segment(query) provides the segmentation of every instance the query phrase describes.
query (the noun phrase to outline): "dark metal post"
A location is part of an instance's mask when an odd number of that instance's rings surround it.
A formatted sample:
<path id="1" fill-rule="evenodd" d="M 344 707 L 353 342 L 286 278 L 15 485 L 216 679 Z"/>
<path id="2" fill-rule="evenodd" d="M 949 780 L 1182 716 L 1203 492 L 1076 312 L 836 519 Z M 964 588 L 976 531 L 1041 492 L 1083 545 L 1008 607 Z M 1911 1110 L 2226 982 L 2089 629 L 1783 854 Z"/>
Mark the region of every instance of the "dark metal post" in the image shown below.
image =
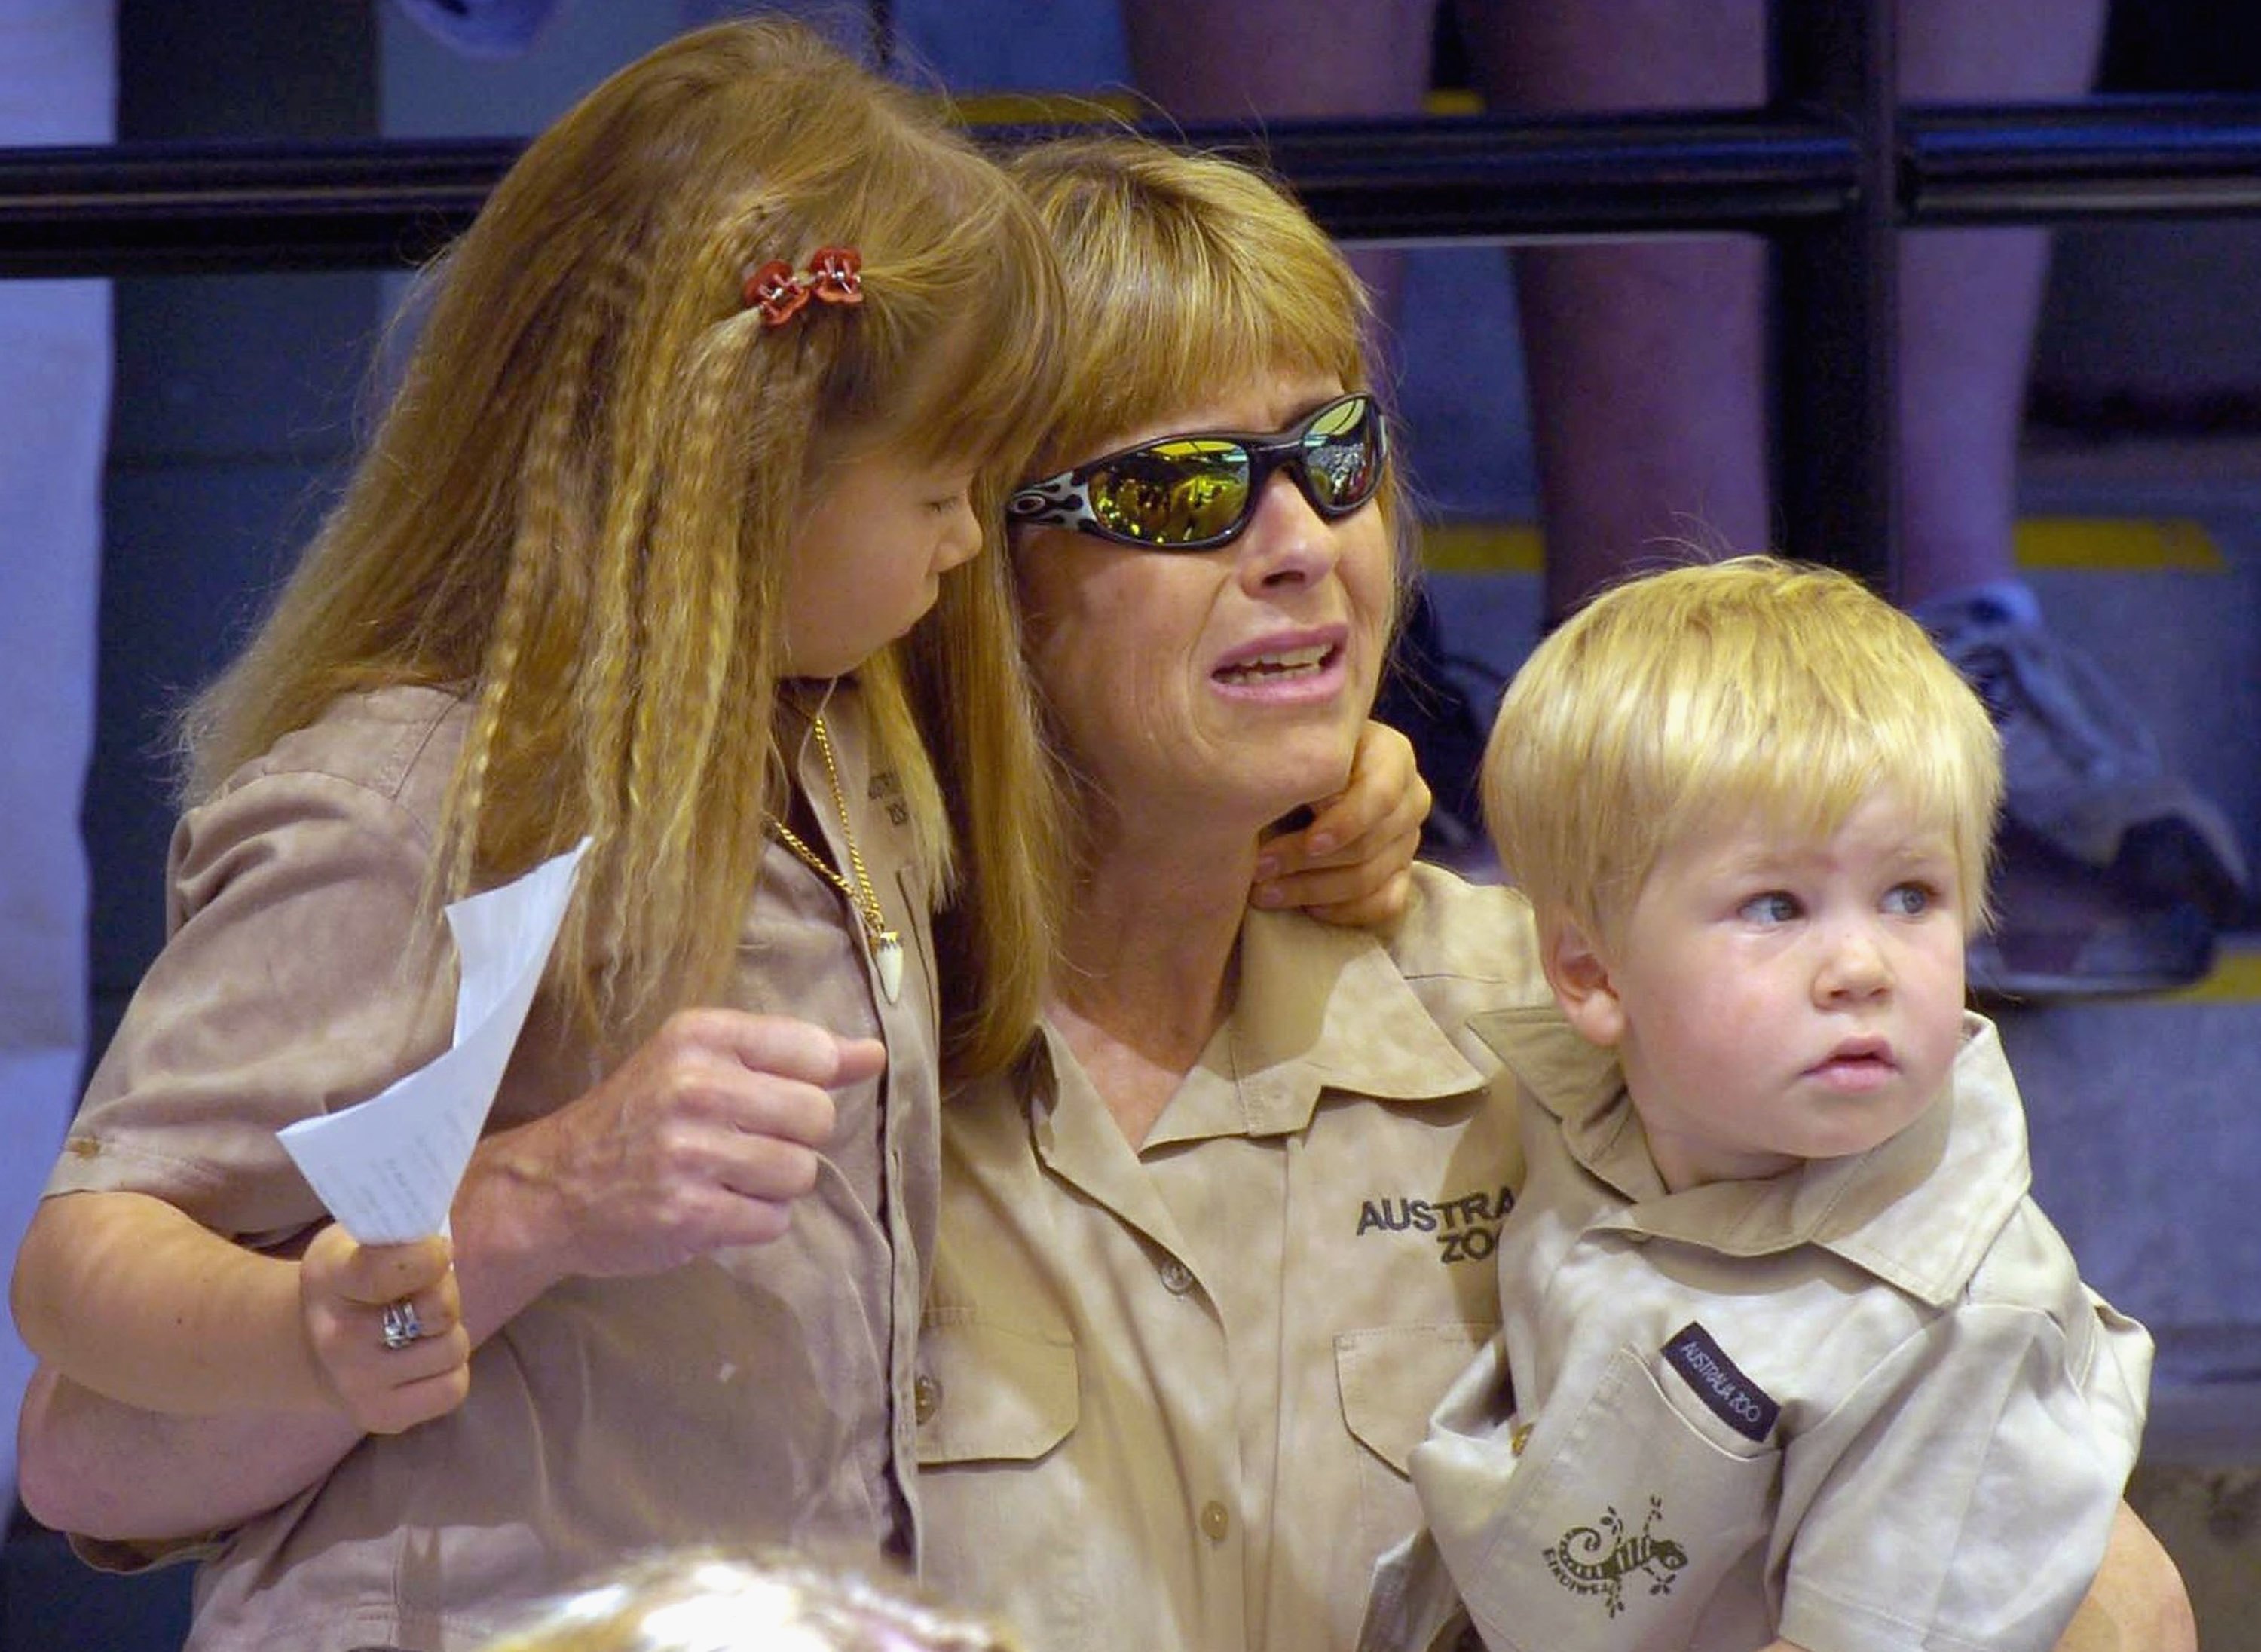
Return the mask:
<path id="1" fill-rule="evenodd" d="M 1891 0 L 1775 0 L 1773 6 L 1773 106 L 1777 112 L 1824 119 L 1846 132 L 1856 154 L 1857 183 L 1847 209 L 1830 220 L 1789 226 L 1774 241 L 1778 507 L 1789 554 L 1852 571 L 1887 596 L 1897 595 L 1897 87 Z"/>

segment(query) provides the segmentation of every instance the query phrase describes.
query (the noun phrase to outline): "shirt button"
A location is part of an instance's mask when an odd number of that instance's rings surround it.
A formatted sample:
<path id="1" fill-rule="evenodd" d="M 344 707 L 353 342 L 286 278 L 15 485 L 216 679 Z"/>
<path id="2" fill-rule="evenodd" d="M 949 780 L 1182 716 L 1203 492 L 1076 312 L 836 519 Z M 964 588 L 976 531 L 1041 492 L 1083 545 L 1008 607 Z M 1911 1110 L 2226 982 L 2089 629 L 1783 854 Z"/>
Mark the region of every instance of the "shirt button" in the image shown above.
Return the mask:
<path id="1" fill-rule="evenodd" d="M 1160 1278 L 1166 1290 L 1174 1295 L 1183 1295 L 1192 1289 L 1195 1282 L 1192 1271 L 1181 1261 L 1172 1256 L 1164 1262 L 1160 1270 Z"/>
<path id="2" fill-rule="evenodd" d="M 1230 1515 L 1224 1504 L 1213 1498 L 1202 1506 L 1199 1517 L 1201 1528 L 1205 1535 L 1214 1542 L 1223 1542 L 1230 1529 Z"/>
<path id="3" fill-rule="evenodd" d="M 89 1135 L 76 1135 L 70 1138 L 66 1145 L 70 1156 L 81 1159 L 91 1159 L 100 1155 L 102 1149 L 98 1138 Z"/>
<path id="4" fill-rule="evenodd" d="M 930 1421 L 938 1411 L 942 1397 L 942 1385 L 937 1378 L 922 1374 L 915 1378 L 913 1395 L 915 1420 L 922 1425 Z"/>
<path id="5" fill-rule="evenodd" d="M 1533 1429 L 1533 1424 L 1525 1423 L 1516 1426 L 1511 1433 L 1510 1442 L 1511 1454 L 1518 1457 L 1524 1454 Z"/>

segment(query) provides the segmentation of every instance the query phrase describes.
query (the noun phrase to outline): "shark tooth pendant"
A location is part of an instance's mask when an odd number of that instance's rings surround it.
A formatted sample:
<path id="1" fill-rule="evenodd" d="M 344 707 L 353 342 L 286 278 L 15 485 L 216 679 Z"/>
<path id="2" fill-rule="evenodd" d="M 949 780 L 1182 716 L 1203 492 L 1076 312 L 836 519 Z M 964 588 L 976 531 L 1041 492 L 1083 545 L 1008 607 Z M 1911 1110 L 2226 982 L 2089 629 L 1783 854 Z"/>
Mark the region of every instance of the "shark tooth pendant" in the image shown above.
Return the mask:
<path id="1" fill-rule="evenodd" d="M 898 935 L 894 930 L 882 930 L 872 941 L 873 959 L 881 988 L 887 1002 L 892 1004 L 899 1001 L 903 972 L 903 949 Z"/>

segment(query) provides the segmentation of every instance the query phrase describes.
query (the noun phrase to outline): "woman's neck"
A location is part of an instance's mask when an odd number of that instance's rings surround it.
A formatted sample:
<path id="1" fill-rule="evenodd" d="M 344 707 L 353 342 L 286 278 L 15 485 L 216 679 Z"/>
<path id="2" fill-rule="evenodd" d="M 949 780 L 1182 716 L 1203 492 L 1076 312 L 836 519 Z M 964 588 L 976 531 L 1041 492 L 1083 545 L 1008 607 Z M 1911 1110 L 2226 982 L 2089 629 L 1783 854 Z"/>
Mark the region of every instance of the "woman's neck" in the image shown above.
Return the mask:
<path id="1" fill-rule="evenodd" d="M 1235 951 L 1256 857 L 1255 838 L 1132 841 L 1118 834 L 1087 855 L 1063 928 L 1061 964 L 1054 977 L 1051 1016 L 1130 1141 L 1138 1144 L 1231 1010 Z"/>

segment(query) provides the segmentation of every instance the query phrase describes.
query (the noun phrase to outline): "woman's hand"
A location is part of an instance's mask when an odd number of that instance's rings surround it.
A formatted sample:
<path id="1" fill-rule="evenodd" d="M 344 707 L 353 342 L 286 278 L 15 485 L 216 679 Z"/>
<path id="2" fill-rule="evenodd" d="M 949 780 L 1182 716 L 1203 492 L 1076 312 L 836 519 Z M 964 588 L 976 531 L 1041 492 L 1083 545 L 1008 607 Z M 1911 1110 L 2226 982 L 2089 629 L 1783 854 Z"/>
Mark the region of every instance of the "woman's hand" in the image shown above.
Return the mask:
<path id="1" fill-rule="evenodd" d="M 1271 908 L 1301 907 L 1323 920 L 1346 925 L 1377 928 L 1401 915 L 1410 895 L 1412 866 L 1432 800 L 1408 738 L 1389 725 L 1369 721 L 1361 730 L 1346 789 L 1313 805 L 1313 819 L 1300 830 L 1279 834 L 1263 844 L 1252 897 L 1257 906 Z"/>
<path id="2" fill-rule="evenodd" d="M 617 1276 L 657 1274 L 724 1246 L 766 1243 L 786 1232 L 791 1204 L 815 1185 L 820 1151 L 836 1128 L 830 1088 L 872 1078 L 885 1067 L 885 1046 L 873 1038 L 843 1038 L 810 1022 L 705 1008 L 678 1013 L 595 1088 L 554 1113 L 487 1139 L 477 1152 L 454 1217 L 459 1245 L 476 1244 L 491 1261 L 514 1255 L 520 1263 L 515 1280 L 492 1281 L 505 1300 L 482 1303 L 472 1319 L 504 1318 L 564 1275 Z"/>
<path id="3" fill-rule="evenodd" d="M 300 1304 L 309 1345 L 338 1403 L 360 1429 L 372 1433 L 396 1433 L 456 1409 L 468 1393 L 470 1341 L 461 1318 L 460 1297 L 449 1242 L 440 1237 L 395 1246 L 363 1246 L 334 1224 L 318 1232 L 299 1262 Z M 384 1319 L 389 1305 L 406 1303 L 420 1330 L 415 1340 L 395 1348 L 384 1340 Z"/>

